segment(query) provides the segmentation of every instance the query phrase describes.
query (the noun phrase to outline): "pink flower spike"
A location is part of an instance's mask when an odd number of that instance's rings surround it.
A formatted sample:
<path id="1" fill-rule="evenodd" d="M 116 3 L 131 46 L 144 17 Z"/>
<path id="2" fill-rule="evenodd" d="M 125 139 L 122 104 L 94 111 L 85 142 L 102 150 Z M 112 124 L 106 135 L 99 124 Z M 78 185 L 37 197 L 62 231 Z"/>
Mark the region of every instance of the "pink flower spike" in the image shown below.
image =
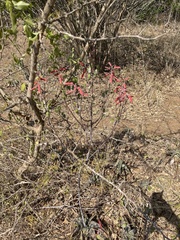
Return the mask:
<path id="1" fill-rule="evenodd" d="M 119 98 L 118 96 L 115 100 L 116 104 L 117 105 L 121 103 L 119 99 Z"/>
<path id="2" fill-rule="evenodd" d="M 58 80 L 59 78 L 59 83 L 62 84 L 63 82 L 63 78 L 59 73 Z"/>
<path id="3" fill-rule="evenodd" d="M 59 68 L 59 71 L 63 72 L 61 71 L 67 71 L 69 67 L 67 66 Z"/>
<path id="4" fill-rule="evenodd" d="M 58 74 L 58 70 L 54 69 L 56 70 L 52 70 L 50 73 L 54 74 L 54 76 L 58 76 L 59 72 Z"/>
<path id="5" fill-rule="evenodd" d="M 103 229 L 102 224 L 99 218 L 98 220 L 98 224 L 100 229 Z"/>
<path id="6" fill-rule="evenodd" d="M 36 88 L 37 90 L 37 86 L 36 86 L 32 88 L 31 87 L 31 91 L 35 90 Z"/>
<path id="7" fill-rule="evenodd" d="M 110 84 L 111 83 L 113 82 L 114 74 L 111 72 L 109 80 Z"/>
<path id="8" fill-rule="evenodd" d="M 122 86 L 125 90 L 127 87 L 125 83 L 123 83 Z"/>
<path id="9" fill-rule="evenodd" d="M 57 72 L 57 70 L 53 70 L 49 73 L 53 73 Z"/>
<path id="10" fill-rule="evenodd" d="M 37 88 L 37 93 L 40 94 L 42 93 L 41 86 L 37 81 L 36 83 L 35 81 L 34 86 L 31 90 L 36 90 Z"/>
<path id="11" fill-rule="evenodd" d="M 116 81 L 117 82 L 121 82 L 121 79 L 118 78 L 114 76 L 114 78 Z"/>
<path id="12" fill-rule="evenodd" d="M 34 82 L 34 87 L 30 89 L 33 90 L 37 89 L 37 87 L 38 83 L 36 82 Z"/>
<path id="13" fill-rule="evenodd" d="M 81 79 L 83 79 L 83 76 L 84 78 L 86 71 L 87 73 L 87 71 L 85 67 L 81 76 Z"/>
<path id="14" fill-rule="evenodd" d="M 124 102 L 125 99 L 124 96 L 118 96 L 115 100 L 116 104 L 120 104 L 120 103 Z"/>
<path id="15" fill-rule="evenodd" d="M 115 93 L 116 91 L 116 93 L 120 91 L 122 91 L 122 87 L 121 86 L 117 86 L 114 90 Z"/>
<path id="16" fill-rule="evenodd" d="M 83 92 L 83 90 L 79 87 L 77 87 L 77 89 L 80 95 L 85 97 L 89 95 L 88 94 Z"/>
<path id="17" fill-rule="evenodd" d="M 73 86 L 75 84 L 72 82 L 67 82 L 63 83 L 65 86 Z"/>
<path id="18" fill-rule="evenodd" d="M 86 65 L 84 63 L 80 61 L 79 64 L 84 67 Z"/>
<path id="19" fill-rule="evenodd" d="M 131 104 L 132 102 L 133 104 L 133 97 L 132 96 L 128 94 L 127 96 Z"/>
<path id="20" fill-rule="evenodd" d="M 120 66 L 116 66 L 115 64 L 114 69 L 121 69 L 121 67 Z"/>
<path id="21" fill-rule="evenodd" d="M 42 92 L 40 84 L 37 84 L 37 90 L 40 95 Z"/>
<path id="22" fill-rule="evenodd" d="M 105 67 L 106 72 L 107 71 L 110 71 L 112 69 L 109 67 Z M 108 75 L 108 73 L 105 73 L 105 75 Z"/>
<path id="23" fill-rule="evenodd" d="M 65 92 L 67 93 L 65 94 L 69 95 L 74 93 L 74 90 L 70 90 Z"/>
<path id="24" fill-rule="evenodd" d="M 46 81 L 47 81 L 47 79 L 42 77 L 39 77 L 39 80 Z"/>

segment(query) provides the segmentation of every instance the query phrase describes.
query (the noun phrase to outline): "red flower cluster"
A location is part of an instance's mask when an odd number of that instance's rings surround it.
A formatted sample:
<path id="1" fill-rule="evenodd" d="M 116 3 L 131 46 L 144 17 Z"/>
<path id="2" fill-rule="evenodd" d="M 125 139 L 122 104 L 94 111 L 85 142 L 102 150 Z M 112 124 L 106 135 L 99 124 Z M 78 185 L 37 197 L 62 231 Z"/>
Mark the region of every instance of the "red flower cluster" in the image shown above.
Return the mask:
<path id="1" fill-rule="evenodd" d="M 67 87 L 70 87 L 70 90 L 67 90 L 66 93 L 67 95 L 74 94 L 79 94 L 84 97 L 86 97 L 89 95 L 83 91 L 81 87 L 76 84 L 72 82 L 68 82 L 64 81 L 63 77 L 62 72 L 66 71 L 70 68 L 68 67 L 63 67 L 56 70 L 52 70 L 54 71 L 50 72 L 54 74 L 54 76 L 57 76 L 60 84 Z M 87 70 L 87 69 L 83 63 L 81 61 L 80 64 L 83 68 L 83 72 L 81 76 L 81 78 L 83 78 Z"/>
<path id="2" fill-rule="evenodd" d="M 129 78 L 117 78 L 115 74 L 115 70 L 120 69 L 121 69 L 120 66 L 113 66 L 109 61 L 108 65 L 110 65 L 104 69 L 109 72 L 105 73 L 106 78 L 108 75 L 109 79 L 109 83 L 112 84 L 114 80 L 114 82 L 118 82 L 118 86 L 115 88 L 114 92 L 118 94 L 118 95 L 115 100 L 116 104 L 120 104 L 128 99 L 132 104 L 133 99 L 131 95 L 127 93 L 127 87 L 125 83 L 128 79 Z M 123 84 L 120 84 L 121 83 Z"/>
<path id="3" fill-rule="evenodd" d="M 37 77 L 36 78 L 36 82 L 35 80 L 34 85 L 32 89 L 30 90 L 36 90 L 37 88 L 37 93 L 39 94 L 43 93 L 42 92 L 40 81 L 45 81 L 46 83 L 47 79 L 40 76 L 39 76 Z"/>
<path id="4" fill-rule="evenodd" d="M 114 91 L 117 95 L 116 99 L 115 100 L 116 104 L 120 104 L 128 100 L 132 103 L 133 99 L 131 95 L 127 93 L 127 86 L 125 82 L 129 79 L 125 78 L 121 78 L 117 77 L 115 71 L 119 69 L 120 71 L 120 66 L 113 65 L 109 62 L 107 67 L 105 69 L 105 76 L 109 78 L 109 84 L 118 83 Z M 63 79 L 63 75 L 62 73 L 67 71 L 69 68 L 68 66 L 66 67 L 67 66 L 56 69 L 50 72 L 55 76 L 58 77 L 59 83 L 65 87 L 69 88 L 66 92 L 67 95 L 74 94 L 78 94 L 84 97 L 88 97 L 88 94 L 84 92 L 80 86 L 73 82 L 67 82 Z M 48 80 L 40 75 L 36 77 L 36 82 L 35 80 L 34 87 L 30 90 L 34 90 L 37 89 L 37 93 L 41 95 L 42 91 L 40 81 L 46 81 Z M 82 68 L 82 73 L 80 79 L 84 78 L 87 71 L 87 67 L 83 62 L 79 62 L 79 64 Z"/>
<path id="5" fill-rule="evenodd" d="M 116 91 L 114 92 L 118 94 L 118 95 L 115 100 L 116 104 L 119 104 L 123 102 L 128 99 L 132 104 L 133 100 L 133 99 L 131 95 L 127 93 L 127 87 L 125 83 L 124 82 L 121 86 L 117 86 L 114 91 Z"/>

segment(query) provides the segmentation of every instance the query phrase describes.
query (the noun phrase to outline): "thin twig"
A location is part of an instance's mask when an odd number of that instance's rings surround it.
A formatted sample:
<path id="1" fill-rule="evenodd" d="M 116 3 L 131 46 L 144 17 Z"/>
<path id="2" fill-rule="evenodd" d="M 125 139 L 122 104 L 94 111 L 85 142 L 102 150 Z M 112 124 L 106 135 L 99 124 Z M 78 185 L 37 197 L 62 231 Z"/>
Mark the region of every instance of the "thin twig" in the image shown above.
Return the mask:
<path id="1" fill-rule="evenodd" d="M 79 172 L 78 183 L 78 201 L 79 205 L 80 213 L 82 220 L 83 226 L 86 227 L 86 225 L 84 215 L 82 209 L 81 200 L 81 196 L 80 192 L 81 186 L 80 181 L 81 183 L 81 175 L 82 167 L 81 167 Z"/>
<path id="2" fill-rule="evenodd" d="M 63 14 L 63 15 L 53 19 L 48 22 L 48 24 L 51 24 L 58 21 L 58 23 L 61 19 L 69 17 L 69 16 L 78 11 L 79 11 L 84 7 L 95 2 L 97 2 L 97 0 L 93 0 L 89 2 L 87 2 L 85 3 L 81 5 L 81 6 L 74 9 L 70 12 L 66 13 Z"/>

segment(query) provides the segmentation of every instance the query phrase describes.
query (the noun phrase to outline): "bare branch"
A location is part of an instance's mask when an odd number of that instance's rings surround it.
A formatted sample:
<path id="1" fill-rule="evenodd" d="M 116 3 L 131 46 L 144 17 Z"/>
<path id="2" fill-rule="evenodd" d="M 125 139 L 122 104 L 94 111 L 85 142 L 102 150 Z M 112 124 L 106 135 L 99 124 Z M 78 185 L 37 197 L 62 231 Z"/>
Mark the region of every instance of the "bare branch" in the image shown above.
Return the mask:
<path id="1" fill-rule="evenodd" d="M 51 24 L 58 21 L 58 22 L 62 20 L 60 19 L 67 18 L 74 13 L 81 10 L 82 8 L 95 2 L 97 2 L 97 0 L 93 0 L 89 2 L 87 2 L 83 4 L 79 7 L 74 9 L 71 11 L 67 13 L 63 13 L 63 15 L 53 19 L 48 22 L 48 24 Z"/>
<path id="2" fill-rule="evenodd" d="M 155 40 L 164 36 L 168 34 L 166 33 L 153 37 L 145 37 L 138 35 L 121 35 L 114 37 L 108 37 L 92 38 L 84 38 L 79 36 L 75 36 L 69 33 L 64 31 L 58 30 L 54 28 L 56 32 L 57 30 L 59 34 L 63 34 L 69 36 L 70 38 L 79 40 L 83 42 L 94 42 L 107 41 L 111 41 L 116 40 L 122 38 L 136 38 L 141 40 L 148 41 Z"/>

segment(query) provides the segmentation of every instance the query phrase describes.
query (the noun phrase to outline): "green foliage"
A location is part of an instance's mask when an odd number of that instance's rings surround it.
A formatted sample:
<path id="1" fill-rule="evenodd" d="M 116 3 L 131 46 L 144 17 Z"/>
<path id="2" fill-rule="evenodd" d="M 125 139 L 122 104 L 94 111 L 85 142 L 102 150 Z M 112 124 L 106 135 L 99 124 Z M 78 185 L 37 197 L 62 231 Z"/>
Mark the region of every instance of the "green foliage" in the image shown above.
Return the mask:
<path id="1" fill-rule="evenodd" d="M 9 13 L 10 18 L 12 27 L 10 33 L 14 34 L 15 36 L 17 33 L 17 21 L 19 17 L 23 18 L 25 16 L 25 12 L 24 11 L 28 9 L 30 6 L 31 5 L 23 1 L 18 1 L 6 0 L 5 5 L 6 3 L 6 9 Z"/>
<path id="2" fill-rule="evenodd" d="M 30 5 L 30 4 L 27 3 L 23 1 L 17 1 L 19 2 L 13 1 L 12 2 L 13 4 L 15 9 L 18 10 L 19 10 L 23 11 L 28 9 Z"/>
<path id="3" fill-rule="evenodd" d="M 12 34 L 16 34 L 17 32 L 17 27 L 16 22 L 17 24 L 17 19 L 15 11 L 14 5 L 12 0 L 6 0 L 6 8 L 9 13 L 12 26 L 11 31 L 12 29 Z"/>
<path id="4" fill-rule="evenodd" d="M 30 53 L 30 48 L 33 43 L 37 38 L 39 33 L 35 31 L 36 28 L 35 19 L 32 18 L 32 4 L 28 3 L 24 1 L 19 1 L 7 0 L 5 1 L 0 3 L 0 10 L 3 14 L 4 15 L 2 16 L 7 15 L 7 20 L 8 18 L 7 12 L 9 14 L 9 18 L 11 25 L 11 27 L 7 27 L 4 23 L 2 29 L 0 29 L 0 39 L 1 39 L 5 36 L 7 37 L 14 36 L 16 37 L 18 33 L 17 26 L 19 20 L 23 20 L 23 28 L 24 32 L 27 37 L 28 43 L 27 53 Z M 0 50 L 2 47 L 2 45 L 0 45 Z M 14 59 L 16 63 L 16 61 L 18 59 Z M 5 19 L 4 22 L 6 21 Z"/>

